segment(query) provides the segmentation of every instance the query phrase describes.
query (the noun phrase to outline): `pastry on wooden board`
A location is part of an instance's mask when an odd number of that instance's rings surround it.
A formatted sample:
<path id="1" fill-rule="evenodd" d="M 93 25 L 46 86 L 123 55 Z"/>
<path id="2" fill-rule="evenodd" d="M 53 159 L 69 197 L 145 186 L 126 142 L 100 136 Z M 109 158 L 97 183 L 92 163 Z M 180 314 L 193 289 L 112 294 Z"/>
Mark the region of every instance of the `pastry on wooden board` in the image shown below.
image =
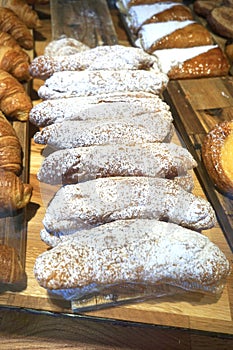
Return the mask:
<path id="1" fill-rule="evenodd" d="M 133 220 L 120 220 L 87 230 L 81 231 L 69 237 L 61 237 L 56 246 L 37 257 L 34 267 L 34 273 L 39 285 L 45 288 L 50 292 L 57 294 L 68 300 L 78 299 L 93 293 L 98 293 L 104 290 L 110 292 L 115 287 L 115 294 L 117 295 L 117 287 L 127 287 L 132 293 L 139 288 L 148 293 L 148 290 L 153 291 L 151 297 L 156 296 L 156 288 L 165 285 L 175 286 L 187 290 L 205 293 L 221 294 L 230 271 L 230 264 L 223 252 L 204 235 L 168 222 L 160 222 L 155 220 L 135 219 Z"/>
<path id="2" fill-rule="evenodd" d="M 19 282 L 23 279 L 24 275 L 24 272 L 17 252 L 15 248 L 9 246 L 4 244 L 0 244 L 0 283 L 9 284 L 13 284 Z"/>
<path id="3" fill-rule="evenodd" d="M 229 196 L 233 196 L 233 133 L 233 121 L 226 121 L 218 124 L 207 134 L 202 145 L 202 158 L 207 171 L 214 184 L 220 191 Z"/>
<path id="4" fill-rule="evenodd" d="M 8 46 L 0 46 L 0 70 L 3 70 L 8 72 L 13 75 L 16 79 L 22 82 L 25 82 L 29 80 L 31 76 L 30 75 L 29 71 L 30 59 L 29 55 L 23 50 L 21 49 L 15 49 Z"/>

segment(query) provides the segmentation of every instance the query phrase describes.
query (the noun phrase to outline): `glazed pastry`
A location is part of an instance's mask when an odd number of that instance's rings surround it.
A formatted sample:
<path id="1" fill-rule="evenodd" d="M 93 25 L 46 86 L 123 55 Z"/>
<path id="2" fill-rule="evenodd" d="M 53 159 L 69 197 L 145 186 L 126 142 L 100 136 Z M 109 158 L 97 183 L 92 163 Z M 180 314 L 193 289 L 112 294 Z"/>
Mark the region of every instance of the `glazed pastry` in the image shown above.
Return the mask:
<path id="1" fill-rule="evenodd" d="M 167 178 L 172 178 L 185 174 L 196 166 L 196 162 L 188 151 L 183 147 L 170 143 L 157 143 L 149 144 L 134 145 L 130 146 L 124 145 L 110 145 L 82 147 L 64 150 L 55 151 L 45 158 L 38 172 L 38 178 L 40 181 L 52 184 L 58 184 L 77 183 L 101 177 L 118 176 L 143 176 Z"/>
<path id="2" fill-rule="evenodd" d="M 0 169 L 2 170 L 11 171 L 18 175 L 21 171 L 22 149 L 18 138 L 15 131 L 10 123 L 0 111 Z"/>
<path id="3" fill-rule="evenodd" d="M 114 144 L 127 144 L 131 145 L 137 143 L 160 142 L 170 142 L 174 129 L 171 119 L 166 117 L 163 112 L 155 118 L 153 114 L 144 115 L 131 118 L 122 118 L 105 120 L 105 118 L 95 120 L 77 121 L 67 121 L 50 125 L 37 132 L 34 136 L 34 141 L 39 144 L 46 144 L 53 147 L 55 149 L 60 149 L 87 146 Z"/>
<path id="4" fill-rule="evenodd" d="M 193 16 L 191 11 L 188 7 L 178 3 L 170 2 L 165 3 L 157 3 L 149 5 L 139 5 L 130 7 L 127 14 L 125 18 L 128 25 L 131 30 L 136 34 L 141 27 L 141 26 L 145 24 L 158 22 L 177 21 L 192 20 Z"/>
<path id="5" fill-rule="evenodd" d="M 86 70 L 85 71 L 77 72 L 64 71 L 55 73 L 49 78 L 45 82 L 39 89 L 38 92 L 39 96 L 43 99 L 51 99 L 63 97 L 69 97 L 80 96 L 80 97 L 104 94 L 126 92 L 146 92 L 156 94 L 161 94 L 166 87 L 168 82 L 168 77 L 163 73 L 157 73 L 152 70 L 151 71 L 139 70 L 136 71 L 132 70 L 119 71 L 105 70 L 90 71 Z"/>
<path id="6" fill-rule="evenodd" d="M 170 79 L 178 79 L 197 78 L 206 77 L 223 76 L 228 74 L 230 66 L 227 58 L 221 49 L 216 45 L 210 45 L 206 46 L 202 46 L 191 48 L 179 49 L 157 50 L 153 53 L 158 59 L 159 64 L 162 71 L 167 74 Z"/>
<path id="7" fill-rule="evenodd" d="M 44 50 L 44 55 L 47 56 L 53 56 L 51 57 L 58 56 L 62 56 L 74 54 L 90 49 L 88 46 L 73 38 L 64 36 L 61 36 L 59 39 L 53 40 L 47 44 Z"/>
<path id="8" fill-rule="evenodd" d="M 30 78 L 29 67 L 29 63 L 30 59 L 28 54 L 25 51 L 5 46 L 0 46 L 0 69 L 7 71 L 20 81 L 28 81 Z"/>
<path id="9" fill-rule="evenodd" d="M 22 84 L 8 72 L 0 70 L 0 109 L 6 116 L 22 121 L 28 120 L 28 114 L 32 107 L 32 103 L 30 97 L 26 92 Z"/>
<path id="10" fill-rule="evenodd" d="M 9 8 L 0 7 L 0 31 L 3 31 L 8 33 L 13 36 L 13 38 L 17 41 L 19 45 L 26 49 L 32 49 L 33 47 L 33 39 L 32 35 L 30 31 L 27 27 L 12 10 L 8 9 Z"/>
<path id="11" fill-rule="evenodd" d="M 1 2 L 1 6 L 11 9 L 20 19 L 27 27 L 33 29 L 37 28 L 41 26 L 41 22 L 36 11 L 33 10 L 31 6 L 30 6 L 23 0 L 5 0 Z"/>
<path id="12" fill-rule="evenodd" d="M 207 18 L 208 23 L 210 27 L 214 32 L 223 37 L 232 39 L 233 37 L 233 30 L 232 26 L 233 14 L 233 7 L 222 6 L 214 9 L 211 12 Z"/>
<path id="13" fill-rule="evenodd" d="M 15 248 L 2 244 L 0 244 L 0 283 L 9 284 L 13 284 L 19 282 L 23 279 L 24 275 L 24 272 L 17 252 Z"/>
<path id="14" fill-rule="evenodd" d="M 25 207 L 29 202 L 31 197 L 32 191 L 31 185 L 27 184 L 23 184 L 20 178 L 11 171 L 7 171 L 0 169 L 0 213 L 4 215 L 6 214 L 9 215 L 14 212 Z"/>
<path id="15" fill-rule="evenodd" d="M 73 300 L 106 291 L 110 291 L 115 288 L 115 295 L 118 286 L 129 288 L 132 292 L 141 286 L 143 290 L 152 290 L 151 296 L 156 296 L 156 288 L 165 285 L 175 286 L 187 290 L 208 293 L 221 294 L 230 271 L 230 264 L 223 252 L 204 235 L 168 222 L 161 222 L 154 220 L 136 220 L 120 220 L 87 230 L 81 231 L 71 237 L 60 237 L 61 242 L 54 247 L 37 257 L 34 267 L 34 273 L 39 285 L 51 292 L 61 295 L 66 299 Z"/>
<path id="16" fill-rule="evenodd" d="M 138 36 L 138 40 L 136 41 L 136 45 L 143 48 L 146 52 L 151 53 L 158 49 L 179 48 L 193 47 L 197 46 L 213 44 L 213 39 L 211 33 L 202 25 L 196 22 L 189 20 L 184 21 L 171 21 L 160 23 L 152 23 L 143 25 L 140 30 Z"/>
<path id="17" fill-rule="evenodd" d="M 211 131 L 207 134 L 202 146 L 202 158 L 207 171 L 215 186 L 222 192 L 227 195 L 233 196 L 233 171 L 232 167 L 233 151 L 233 121 L 226 121 L 216 125 Z"/>
<path id="18" fill-rule="evenodd" d="M 153 113 L 155 117 L 162 113 L 168 118 L 172 120 L 173 119 L 168 106 L 159 96 L 151 94 L 141 93 L 137 95 L 132 95 L 131 93 L 124 93 L 118 94 L 114 94 L 80 97 L 63 98 L 52 100 L 46 100 L 39 103 L 32 108 L 29 114 L 30 122 L 39 127 L 41 127 L 70 120 L 92 120 L 104 118 L 108 119 L 111 118 L 133 117 L 135 116 Z"/>
<path id="19" fill-rule="evenodd" d="M 56 72 L 65 71 L 81 71 L 86 69 L 91 70 L 132 70 L 143 69 L 147 70 L 152 68 L 156 69 L 156 60 L 154 56 L 149 55 L 139 48 L 122 46 L 120 45 L 115 45 L 111 46 L 98 46 L 95 48 L 88 50 L 69 56 L 57 56 L 53 57 L 49 56 L 37 56 L 32 62 L 30 66 L 30 73 L 35 78 L 46 79 Z"/>
<path id="20" fill-rule="evenodd" d="M 212 227 L 216 222 L 215 214 L 209 202 L 191 193 L 185 191 L 171 180 L 159 178 L 139 177 L 107 177 L 76 184 L 72 184 L 61 187 L 57 192 L 47 207 L 43 223 L 46 230 L 56 235 L 70 234 L 76 231 L 91 227 L 122 219 L 141 218 L 156 219 L 175 223 L 198 230 L 200 230 Z"/>

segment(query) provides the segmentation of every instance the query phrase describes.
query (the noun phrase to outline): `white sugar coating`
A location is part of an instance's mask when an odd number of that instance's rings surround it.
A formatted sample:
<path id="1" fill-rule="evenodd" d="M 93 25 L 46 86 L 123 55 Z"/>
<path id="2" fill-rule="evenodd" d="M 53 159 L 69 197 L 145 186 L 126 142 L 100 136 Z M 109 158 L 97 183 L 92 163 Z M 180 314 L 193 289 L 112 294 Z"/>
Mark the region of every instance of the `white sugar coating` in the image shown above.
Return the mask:
<path id="1" fill-rule="evenodd" d="M 207 52 L 218 47 L 217 45 L 202 45 L 204 46 L 199 46 L 188 48 L 177 48 L 158 50 L 154 51 L 153 53 L 157 58 L 162 71 L 167 74 L 173 66 L 182 66 L 182 64 L 186 61 L 206 52 Z"/>
<path id="2" fill-rule="evenodd" d="M 48 56 L 58 56 L 63 54 L 67 55 L 91 49 L 88 46 L 82 43 L 76 39 L 70 37 L 62 36 L 61 38 L 54 40 L 53 40 L 47 44 L 44 50 L 44 54 Z"/>
<path id="3" fill-rule="evenodd" d="M 82 147 L 55 151 L 45 158 L 38 172 L 37 176 L 40 181 L 52 184 L 82 182 L 99 177 L 112 176 L 139 176 L 162 177 L 173 178 L 179 175 L 184 175 L 189 170 L 195 167 L 196 163 L 192 156 L 187 149 L 172 143 L 149 143 L 145 144 L 128 146 L 123 144 L 119 145 L 115 144 L 111 145 Z"/>
<path id="4" fill-rule="evenodd" d="M 168 118 L 161 116 L 154 118 L 153 114 L 150 114 L 132 118 L 118 118 L 118 120 L 106 120 L 105 118 L 96 120 L 76 121 L 67 121 L 50 125 L 45 127 L 34 135 L 34 142 L 41 144 L 47 144 L 55 148 L 60 149 L 94 145 L 115 144 L 129 144 L 153 142 L 170 142 L 174 129 L 172 121 Z"/>
<path id="5" fill-rule="evenodd" d="M 204 199 L 184 190 L 171 180 L 159 178 L 139 177 L 111 177 L 92 180 L 78 184 L 73 184 L 64 186 L 59 189 L 49 204 L 46 211 L 43 222 L 46 229 L 52 233 L 68 234 L 91 225 L 97 225 L 121 219 L 138 218 L 151 218 L 164 220 L 180 224 L 180 225 L 193 228 L 198 230 L 212 227 L 216 222 L 215 214 L 209 202 Z"/>
<path id="6" fill-rule="evenodd" d="M 54 57 L 48 56 L 38 56 L 30 63 L 30 74 L 34 77 L 45 79 L 52 75 L 53 73 L 61 71 L 77 71 L 86 69 L 91 70 L 123 70 L 152 69 L 150 68 L 156 69 L 156 65 L 157 61 L 155 56 L 150 55 L 139 48 L 119 45 L 107 45 L 105 46 L 98 46 L 92 49 L 88 50 L 69 56 L 58 56 Z M 156 72 L 159 72 L 158 67 Z"/>
<path id="7" fill-rule="evenodd" d="M 138 35 L 141 41 L 142 46 L 146 51 L 150 49 L 153 44 L 158 41 L 162 38 L 169 35 L 175 31 L 179 29 L 181 29 L 191 24 L 195 23 L 195 21 L 189 20 L 186 20 L 182 21 L 171 21 L 155 23 L 151 23 L 143 25 L 140 30 Z"/>
<path id="8" fill-rule="evenodd" d="M 29 114 L 29 121 L 38 126 L 44 126 L 59 122 L 62 122 L 66 120 L 82 120 L 102 118 L 117 118 L 126 116 L 134 117 L 132 116 L 148 113 L 154 113 L 155 117 L 160 113 L 164 113 L 172 119 L 172 115 L 169 111 L 170 107 L 159 96 L 150 94 L 142 93 L 138 97 L 128 93 L 124 93 L 117 95 L 118 94 L 96 96 L 78 97 L 64 98 L 53 100 L 46 100 L 39 103 L 32 108 Z"/>
<path id="9" fill-rule="evenodd" d="M 68 71 L 56 72 L 49 78 L 45 82 L 39 89 L 38 92 L 39 96 L 43 99 L 50 99 L 63 97 L 82 96 L 87 96 L 119 92 L 147 92 L 159 95 L 165 88 L 168 82 L 168 78 L 166 74 L 162 73 L 157 73 L 152 70 L 151 71 L 139 70 L 134 71 L 132 70 L 118 71 L 104 70 L 90 71 L 86 70 L 81 72 L 73 71 Z"/>
<path id="10" fill-rule="evenodd" d="M 156 15 L 175 6 L 177 6 L 177 3 L 169 2 L 167 3 L 158 3 L 147 5 L 139 5 L 130 7 L 130 8 L 127 14 L 126 18 L 130 19 L 129 20 L 130 25 L 135 29 L 139 29 L 144 22 Z"/>
<path id="11" fill-rule="evenodd" d="M 161 222 L 154 220 L 137 220 L 121 220 L 90 229 L 78 232 L 73 236 L 37 257 L 34 268 L 35 277 L 41 286 L 50 289 L 64 289 L 88 286 L 92 284 L 105 285 L 128 283 L 144 283 L 148 284 L 165 283 L 190 289 L 198 289 L 211 292 L 221 291 L 226 278 L 229 273 L 230 268 L 228 260 L 221 250 L 209 240 L 206 236 L 171 223 Z"/>

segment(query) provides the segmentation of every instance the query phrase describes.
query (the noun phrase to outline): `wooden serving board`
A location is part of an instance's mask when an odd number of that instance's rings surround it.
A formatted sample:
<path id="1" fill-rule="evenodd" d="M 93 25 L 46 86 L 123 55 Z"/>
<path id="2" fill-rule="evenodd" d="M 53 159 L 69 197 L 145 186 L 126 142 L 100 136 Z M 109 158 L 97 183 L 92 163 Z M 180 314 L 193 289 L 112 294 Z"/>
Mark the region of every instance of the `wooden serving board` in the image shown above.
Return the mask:
<path id="1" fill-rule="evenodd" d="M 37 181 L 36 175 L 43 159 L 43 153 L 44 147 L 41 145 L 36 145 L 31 138 L 30 165 L 30 182 L 33 186 L 33 194 L 31 202 L 28 207 L 28 226 L 26 258 L 27 285 L 19 292 L 1 290 L 0 297 L 0 306 L 10 308 L 19 308 L 32 311 L 36 313 L 46 313 L 50 314 L 72 316 L 72 318 L 91 318 L 104 320 L 108 320 L 112 319 L 116 320 L 134 322 L 164 326 L 176 327 L 228 334 L 233 335 L 233 275 L 230 276 L 222 294 L 220 297 L 199 294 L 187 293 L 146 300 L 144 302 L 132 303 L 125 305 L 116 305 L 105 309 L 80 312 L 73 311 L 70 303 L 58 298 L 49 296 L 44 288 L 40 288 L 33 274 L 33 269 L 36 257 L 48 248 L 40 239 L 40 231 L 43 227 L 42 221 L 44 217 L 46 202 L 45 195 L 49 197 L 51 195 L 50 188 L 44 187 Z M 220 247 L 231 261 L 233 256 L 220 227 L 218 225 L 214 228 L 204 232 L 210 239 Z M 112 27 L 115 27 L 118 41 L 125 45 L 129 45 L 127 38 L 119 20 L 117 11 L 111 11 L 111 16 L 108 13 L 107 23 L 111 23 L 111 18 L 113 19 Z M 49 19 L 45 16 L 41 30 L 41 36 L 46 40 L 36 42 L 36 46 L 37 54 L 43 54 L 45 43 L 51 41 L 51 28 Z M 194 174 L 195 188 L 193 193 L 205 197 L 199 182 Z M 175 135 L 173 142 L 182 143 L 183 134 L 180 140 L 179 135 Z M 215 87 L 214 95 L 218 93 L 219 89 L 218 83 Z M 89 7 L 97 2 L 88 0 Z M 47 11 L 49 7 L 41 7 L 40 11 Z M 205 92 L 200 95 L 200 99 L 205 99 Z M 37 87 L 43 82 L 35 81 Z M 31 126 L 30 135 L 32 136 L 34 130 Z M 70 3 L 78 5 L 79 2 L 70 1 Z M 98 20 L 94 27 L 100 25 Z M 101 6 L 97 9 L 101 12 Z M 97 28 L 98 33 L 101 29 Z M 104 7 L 106 10 L 106 3 Z"/>

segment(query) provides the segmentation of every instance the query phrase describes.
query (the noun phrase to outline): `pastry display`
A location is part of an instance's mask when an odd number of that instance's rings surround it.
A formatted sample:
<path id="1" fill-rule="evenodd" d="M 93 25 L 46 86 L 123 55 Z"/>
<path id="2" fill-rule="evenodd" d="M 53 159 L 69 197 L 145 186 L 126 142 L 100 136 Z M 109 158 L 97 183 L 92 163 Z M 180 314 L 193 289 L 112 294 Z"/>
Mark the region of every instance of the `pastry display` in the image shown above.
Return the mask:
<path id="1" fill-rule="evenodd" d="M 202 145 L 202 158 L 205 165 L 207 171 L 215 186 L 226 195 L 233 196 L 233 171 L 232 167 L 233 151 L 233 121 L 226 121 L 216 125 L 207 135 Z"/>
<path id="2" fill-rule="evenodd" d="M 154 295 L 156 295 L 156 287 L 166 284 L 193 291 L 201 291 L 205 293 L 221 293 L 226 278 L 229 274 L 229 263 L 219 248 L 203 235 L 171 223 L 161 222 L 154 220 L 120 220 L 88 230 L 81 231 L 71 237 L 60 242 L 53 248 L 41 254 L 36 260 L 34 271 L 38 283 L 49 291 L 60 295 L 69 300 L 80 298 L 84 295 L 100 292 L 106 288 L 111 294 L 111 288 L 115 289 L 122 285 L 133 289 L 142 286 L 154 287 Z"/>

